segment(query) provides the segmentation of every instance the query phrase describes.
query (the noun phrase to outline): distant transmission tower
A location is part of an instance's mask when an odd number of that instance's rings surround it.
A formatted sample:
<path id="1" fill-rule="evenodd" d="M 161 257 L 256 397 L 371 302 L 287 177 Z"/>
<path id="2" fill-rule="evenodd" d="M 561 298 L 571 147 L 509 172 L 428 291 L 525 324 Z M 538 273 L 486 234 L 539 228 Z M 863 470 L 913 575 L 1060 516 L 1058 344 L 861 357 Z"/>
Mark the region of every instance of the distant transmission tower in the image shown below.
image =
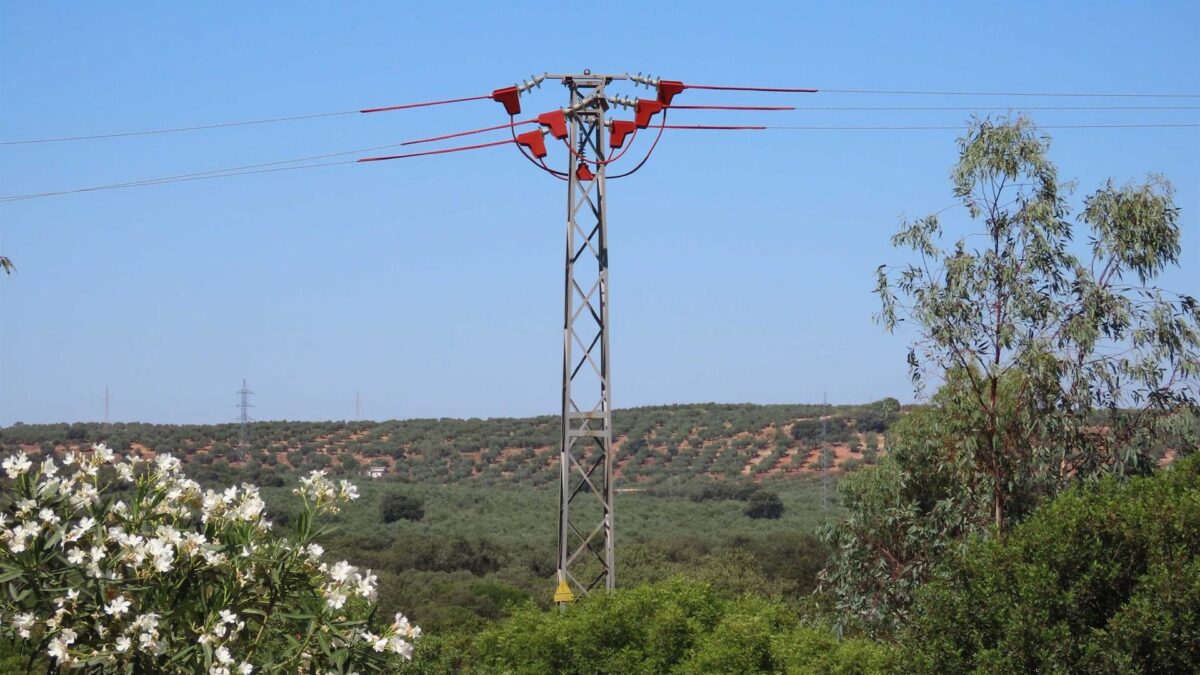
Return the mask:
<path id="1" fill-rule="evenodd" d="M 359 393 L 356 389 L 355 400 L 355 419 L 357 420 L 362 419 L 361 414 L 361 398 Z"/>
<path id="2" fill-rule="evenodd" d="M 823 391 L 823 401 L 821 419 L 821 447 L 819 460 L 819 464 L 821 483 L 821 510 L 828 510 L 829 476 L 830 453 L 826 433 L 827 428 L 828 406 L 826 394 Z"/>
<path id="3" fill-rule="evenodd" d="M 109 388 L 107 384 L 105 388 L 104 407 L 104 422 L 105 426 L 109 425 L 110 421 L 110 403 Z"/>
<path id="4" fill-rule="evenodd" d="M 248 409 L 255 406 L 248 401 L 248 396 L 255 394 L 247 388 L 246 380 L 244 378 L 242 388 L 237 392 L 240 396 L 240 401 L 238 405 L 240 412 L 239 420 L 240 424 L 239 435 L 239 446 L 245 448 L 248 444 L 248 423 L 251 419 L 248 414 Z"/>

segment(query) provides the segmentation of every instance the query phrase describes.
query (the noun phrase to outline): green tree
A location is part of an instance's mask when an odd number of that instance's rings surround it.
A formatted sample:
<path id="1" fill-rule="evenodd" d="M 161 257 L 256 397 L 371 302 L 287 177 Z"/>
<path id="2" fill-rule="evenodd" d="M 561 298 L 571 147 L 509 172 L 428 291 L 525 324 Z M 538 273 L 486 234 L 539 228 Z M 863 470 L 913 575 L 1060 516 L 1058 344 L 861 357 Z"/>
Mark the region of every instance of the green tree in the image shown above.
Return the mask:
<path id="1" fill-rule="evenodd" d="M 779 496 L 772 492 L 760 490 L 754 493 L 750 498 L 744 511 L 745 515 L 751 518 L 777 519 L 783 516 L 784 506 Z"/>
<path id="2" fill-rule="evenodd" d="M 390 523 L 403 519 L 413 521 L 420 521 L 424 515 L 424 507 L 420 499 L 403 493 L 393 492 L 384 496 L 380 504 L 380 512 L 383 522 Z"/>
<path id="3" fill-rule="evenodd" d="M 1155 464 L 1153 438 L 1171 437 L 1182 455 L 1195 449 L 1196 378 L 1200 372 L 1200 313 L 1193 298 L 1156 289 L 1152 282 L 1166 266 L 1178 263 L 1180 232 L 1170 186 L 1161 177 L 1118 189 L 1110 182 L 1085 199 L 1081 222 L 1089 228 L 1091 259 L 1084 261 L 1072 253 L 1073 228 L 1067 217 L 1066 191 L 1047 156 L 1049 142 L 1027 118 L 974 121 L 959 141 L 960 160 L 952 172 L 954 194 L 978 225 L 944 248 L 938 214 L 903 225 L 893 244 L 911 249 L 919 260 L 898 268 L 880 267 L 877 291 L 882 301 L 881 320 L 890 331 L 903 320 L 913 324 L 918 336 L 907 357 L 918 392 L 928 380 L 942 382 L 926 413 L 908 415 L 887 438 L 888 456 L 878 467 L 856 473 L 840 485 L 849 517 L 822 532 L 836 552 L 823 575 L 823 587 L 833 593 L 841 620 L 875 631 L 890 631 L 904 617 L 914 590 L 929 577 L 937 561 L 972 534 L 1004 533 L 1046 499 L 1076 481 L 1149 472 Z"/>
<path id="4" fill-rule="evenodd" d="M 345 473 L 354 473 L 360 468 L 361 463 L 352 453 L 343 453 L 338 456 L 340 470 Z"/>
<path id="5" fill-rule="evenodd" d="M 1079 220 L 1089 228 L 1090 260 L 1079 259 L 1070 249 L 1075 233 L 1055 165 L 1048 159 L 1049 141 L 1025 116 L 1009 120 L 973 120 L 960 143 L 960 160 L 952 171 L 953 193 L 982 231 L 966 233 L 944 248 L 939 214 L 904 224 L 892 243 L 912 250 L 920 259 L 897 268 L 880 266 L 877 291 L 883 304 L 880 318 L 889 331 L 906 319 L 920 332 L 907 357 L 918 389 L 931 373 L 951 385 L 959 414 L 971 417 L 981 430 L 957 446 L 952 461 L 969 467 L 977 489 L 990 494 L 995 528 L 1000 531 L 1035 503 L 1022 493 L 1104 473 L 1144 473 L 1154 464 L 1146 455 L 1147 439 L 1164 427 L 1179 427 L 1180 410 L 1195 409 L 1195 382 L 1200 370 L 1200 309 L 1192 297 L 1165 292 L 1152 284 L 1165 267 L 1178 264 L 1180 231 L 1171 185 L 1155 175 L 1143 182 L 1118 188 L 1110 181 L 1086 198 Z"/>

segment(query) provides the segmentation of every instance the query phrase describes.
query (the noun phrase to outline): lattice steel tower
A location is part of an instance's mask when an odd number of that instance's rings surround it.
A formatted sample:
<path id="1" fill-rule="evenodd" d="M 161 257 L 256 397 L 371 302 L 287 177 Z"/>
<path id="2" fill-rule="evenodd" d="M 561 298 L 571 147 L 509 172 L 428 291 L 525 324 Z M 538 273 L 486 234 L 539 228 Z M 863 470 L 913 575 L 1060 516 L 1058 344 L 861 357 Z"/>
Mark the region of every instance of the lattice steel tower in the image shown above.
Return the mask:
<path id="1" fill-rule="evenodd" d="M 568 187 L 564 311 L 558 567 L 559 586 L 556 601 L 567 601 L 576 593 L 586 593 L 602 583 L 607 590 L 615 587 L 611 378 L 609 351 L 609 281 L 605 173 L 605 115 L 608 105 L 603 89 L 613 76 L 594 76 L 585 71 L 584 75 L 549 77 L 561 80 L 569 92 L 569 105 L 565 110 L 571 154 L 567 178 Z"/>
<path id="2" fill-rule="evenodd" d="M 534 166 L 568 183 L 567 232 L 565 259 L 558 563 L 556 602 L 568 602 L 602 584 L 609 590 L 615 587 L 611 376 L 609 352 L 609 290 L 606 197 L 606 178 L 617 179 L 634 174 L 648 161 L 664 129 L 763 130 L 766 126 L 688 124 L 666 125 L 666 116 L 674 98 L 688 89 L 736 91 L 815 93 L 815 89 L 693 84 L 638 74 L 594 74 L 585 69 L 582 74 L 546 74 L 482 95 L 364 109 L 359 112 L 372 113 L 491 99 L 503 106 L 510 123 L 408 141 L 402 145 L 437 142 L 506 128 L 512 139 L 384 156 L 359 158 L 358 162 L 375 162 L 470 151 L 513 143 Z M 520 97 L 547 81 L 559 81 L 568 89 L 568 107 L 544 112 L 531 119 L 515 119 L 521 112 Z M 638 130 L 653 127 L 658 131 L 642 159 L 629 171 L 606 176 L 608 164 L 620 158 L 632 145 Z M 552 170 L 546 163 L 546 136 L 567 145 L 569 161 L 567 171 Z M 654 98 L 645 99 L 606 94 L 605 87 L 620 80 L 654 90 Z M 787 106 L 727 105 L 689 105 L 677 107 L 695 110 L 794 110 Z M 611 105 L 633 110 L 634 120 L 605 119 Z M 518 134 L 516 128 L 533 124 L 539 128 Z M 662 122 L 652 126 L 651 119 L 661 113 Z"/>
<path id="3" fill-rule="evenodd" d="M 242 388 L 237 392 L 240 396 L 240 401 L 238 405 L 240 409 L 239 421 L 240 425 L 239 430 L 239 447 L 245 448 L 248 443 L 248 423 L 251 419 L 248 414 L 248 409 L 254 405 L 248 402 L 248 396 L 255 393 L 248 389 L 244 378 Z"/>

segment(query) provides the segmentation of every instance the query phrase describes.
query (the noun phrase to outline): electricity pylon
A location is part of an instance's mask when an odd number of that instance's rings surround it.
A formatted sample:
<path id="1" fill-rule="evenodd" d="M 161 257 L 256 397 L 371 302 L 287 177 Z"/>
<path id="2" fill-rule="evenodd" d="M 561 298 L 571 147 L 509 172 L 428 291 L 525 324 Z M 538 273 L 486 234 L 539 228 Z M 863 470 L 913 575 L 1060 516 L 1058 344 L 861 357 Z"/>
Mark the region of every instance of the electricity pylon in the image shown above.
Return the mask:
<path id="1" fill-rule="evenodd" d="M 248 396 L 254 393 L 247 388 L 246 381 L 244 378 L 242 388 L 236 392 L 240 395 L 240 400 L 238 406 L 240 410 L 239 421 L 239 448 L 245 448 L 248 444 L 248 424 L 251 419 L 248 413 L 248 409 L 254 405 L 249 403 Z"/>
<path id="2" fill-rule="evenodd" d="M 609 288 L 605 183 L 608 164 L 622 156 L 639 130 L 651 128 L 651 118 L 661 113 L 663 118 L 644 158 L 628 171 L 606 177 L 616 179 L 634 174 L 649 158 L 664 129 L 763 130 L 764 126 L 667 125 L 665 117 L 674 97 L 689 89 L 813 93 L 812 89 L 693 84 L 641 75 L 617 74 L 599 75 L 586 70 L 581 74 L 543 74 L 519 84 L 494 90 L 491 94 L 367 109 L 359 112 L 372 113 L 490 99 L 502 105 L 510 118 L 510 123 L 408 141 L 402 145 L 434 142 L 502 129 L 509 130 L 512 139 L 384 156 L 359 158 L 358 162 L 375 162 L 477 150 L 513 143 L 532 164 L 568 183 L 567 233 L 563 335 L 562 427 L 560 454 L 560 480 L 557 602 L 565 603 L 603 583 L 607 589 L 615 588 L 611 377 L 609 353 Z M 568 106 L 519 121 L 520 97 L 548 80 L 561 82 L 569 91 Z M 546 135 L 567 145 L 569 164 L 564 173 L 546 165 Z M 617 81 L 627 81 L 656 91 L 652 100 L 605 94 L 605 86 Z M 684 105 L 695 110 L 792 110 L 785 106 Z M 634 120 L 605 119 L 610 105 L 633 109 Z M 539 128 L 518 134 L 515 128 L 535 123 Z"/>
<path id="3" fill-rule="evenodd" d="M 547 76 L 562 81 L 569 92 L 569 104 L 565 111 L 571 153 L 566 177 L 568 185 L 563 338 L 562 433 L 560 452 L 560 481 L 557 603 L 570 601 L 576 593 L 586 593 L 602 583 L 607 590 L 615 587 L 611 379 L 609 351 L 609 283 L 605 177 L 606 131 L 604 86 L 615 77 L 584 75 Z"/>

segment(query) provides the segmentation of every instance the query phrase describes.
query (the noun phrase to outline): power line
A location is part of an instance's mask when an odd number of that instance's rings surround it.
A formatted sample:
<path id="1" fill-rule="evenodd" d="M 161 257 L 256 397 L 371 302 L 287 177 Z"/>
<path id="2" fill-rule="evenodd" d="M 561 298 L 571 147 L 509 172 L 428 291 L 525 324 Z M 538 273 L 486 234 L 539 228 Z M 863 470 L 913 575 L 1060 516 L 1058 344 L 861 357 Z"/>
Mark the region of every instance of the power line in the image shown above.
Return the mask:
<path id="1" fill-rule="evenodd" d="M 122 138 L 179 133 L 244 126 L 261 125 L 295 121 L 410 109 L 489 99 L 497 100 L 497 91 L 490 94 L 378 107 L 232 121 L 132 131 L 0 141 L 0 146 L 11 146 Z M 1140 93 L 1118 92 L 1101 93 L 1081 92 L 1000 92 L 867 89 L 820 89 L 684 84 L 686 89 L 780 93 L 823 93 L 877 95 L 948 96 L 984 96 L 1092 98 L 1148 98 L 1159 99 L 1182 98 L 1200 98 L 1199 93 Z M 1190 106 L 1103 106 L 1099 107 L 1062 107 L 1024 108 L 1032 110 L 1066 110 L 1107 109 L 1115 110 L 1170 109 L 1196 109 Z M 870 109 L 889 110 L 967 110 L 984 108 L 922 107 L 871 108 L 837 107 L 819 108 L 800 108 L 803 109 L 848 110 Z M 998 110 L 1008 108 L 988 108 Z"/>
<path id="2" fill-rule="evenodd" d="M 822 93 L 862 94 L 875 95 L 910 95 L 933 96 L 995 96 L 1069 98 L 1200 98 L 1200 93 L 1137 93 L 1115 92 L 1100 93 L 1090 92 L 997 92 L 975 91 L 941 91 L 919 90 L 861 89 L 842 89 L 823 88 L 816 90 Z"/>
<path id="3" fill-rule="evenodd" d="M 0 146 L 54 143 L 61 142 L 106 139 L 177 133 L 232 127 L 269 124 L 292 121 L 381 112 L 435 106 L 492 98 L 491 94 L 485 95 L 396 105 L 380 107 L 256 119 L 147 130 L 31 139 L 0 141 Z"/>
<path id="4" fill-rule="evenodd" d="M 141 181 L 88 187 L 57 191 L 8 196 L 0 198 L 1 203 L 87 192 L 117 189 L 222 178 L 267 173 L 317 168 L 341 165 L 353 164 L 356 160 L 344 160 L 340 161 L 314 164 L 222 173 L 215 173 L 211 175 L 200 175 L 147 180 Z"/>
<path id="5" fill-rule="evenodd" d="M 1006 111 L 1010 110 L 1021 111 L 1117 111 L 1140 110 L 1199 110 L 1200 106 L 1180 105 L 1143 105 L 1121 106 L 1092 106 L 1083 105 L 1079 106 L 918 106 L 796 106 L 791 109 L 802 111 Z M 686 106 L 672 106 L 672 108 L 683 108 Z"/>
<path id="6" fill-rule="evenodd" d="M 332 112 L 269 118 L 243 121 L 236 121 L 181 127 L 125 132 L 19 140 L 6 141 L 0 142 L 0 146 L 53 143 L 73 141 L 93 140 L 177 133 L 231 127 L 268 124 L 289 121 L 310 119 L 357 114 L 358 110 Z"/>
<path id="7" fill-rule="evenodd" d="M 398 147 L 425 140 L 412 141 L 264 163 L 245 165 L 192 173 L 45 192 L 0 196 L 1 203 L 81 193 L 220 178 L 352 164 L 363 160 L 351 160 L 291 166 L 280 166 L 321 159 L 351 155 L 383 149 Z M 706 129 L 719 130 L 788 131 L 935 131 L 962 130 L 964 126 L 960 125 L 865 125 L 859 126 L 787 125 L 726 126 L 710 125 L 655 125 L 661 132 L 663 128 L 682 130 Z M 1042 129 L 1125 129 L 1148 128 L 1199 128 L 1200 123 L 1114 123 L 1110 124 L 1080 124 L 1038 125 Z M 504 145 L 513 141 L 508 140 L 456 148 L 378 158 L 363 158 L 367 161 L 379 161 L 383 159 L 399 159 L 448 153 Z M 494 128 L 505 128 L 513 125 L 499 125 Z M 615 179 L 629 174 L 609 176 Z M 464 134 L 447 135 L 447 138 Z"/>
<path id="8" fill-rule="evenodd" d="M 0 197 L 0 203 L 5 202 L 75 193 L 105 190 L 154 184 L 169 183 L 210 178 L 273 172 L 269 170 L 257 171 L 251 170 L 277 166 L 345 156 L 398 147 L 405 143 L 395 143 L 324 154 L 314 155 L 298 158 L 224 168 L 156 178 L 142 179 L 117 183 L 56 191 L 6 196 Z M 306 166 L 288 167 L 279 170 L 323 167 L 354 162 L 352 161 L 315 164 Z"/>
<path id="9" fill-rule="evenodd" d="M 791 125 L 771 125 L 760 127 L 765 130 L 806 130 L 829 131 L 914 131 L 937 130 L 964 130 L 964 125 L 901 125 L 845 126 Z M 1112 124 L 1078 124 L 1038 125 L 1037 129 L 1105 129 L 1128 128 L 1193 128 L 1200 127 L 1200 123 L 1114 123 Z"/>

